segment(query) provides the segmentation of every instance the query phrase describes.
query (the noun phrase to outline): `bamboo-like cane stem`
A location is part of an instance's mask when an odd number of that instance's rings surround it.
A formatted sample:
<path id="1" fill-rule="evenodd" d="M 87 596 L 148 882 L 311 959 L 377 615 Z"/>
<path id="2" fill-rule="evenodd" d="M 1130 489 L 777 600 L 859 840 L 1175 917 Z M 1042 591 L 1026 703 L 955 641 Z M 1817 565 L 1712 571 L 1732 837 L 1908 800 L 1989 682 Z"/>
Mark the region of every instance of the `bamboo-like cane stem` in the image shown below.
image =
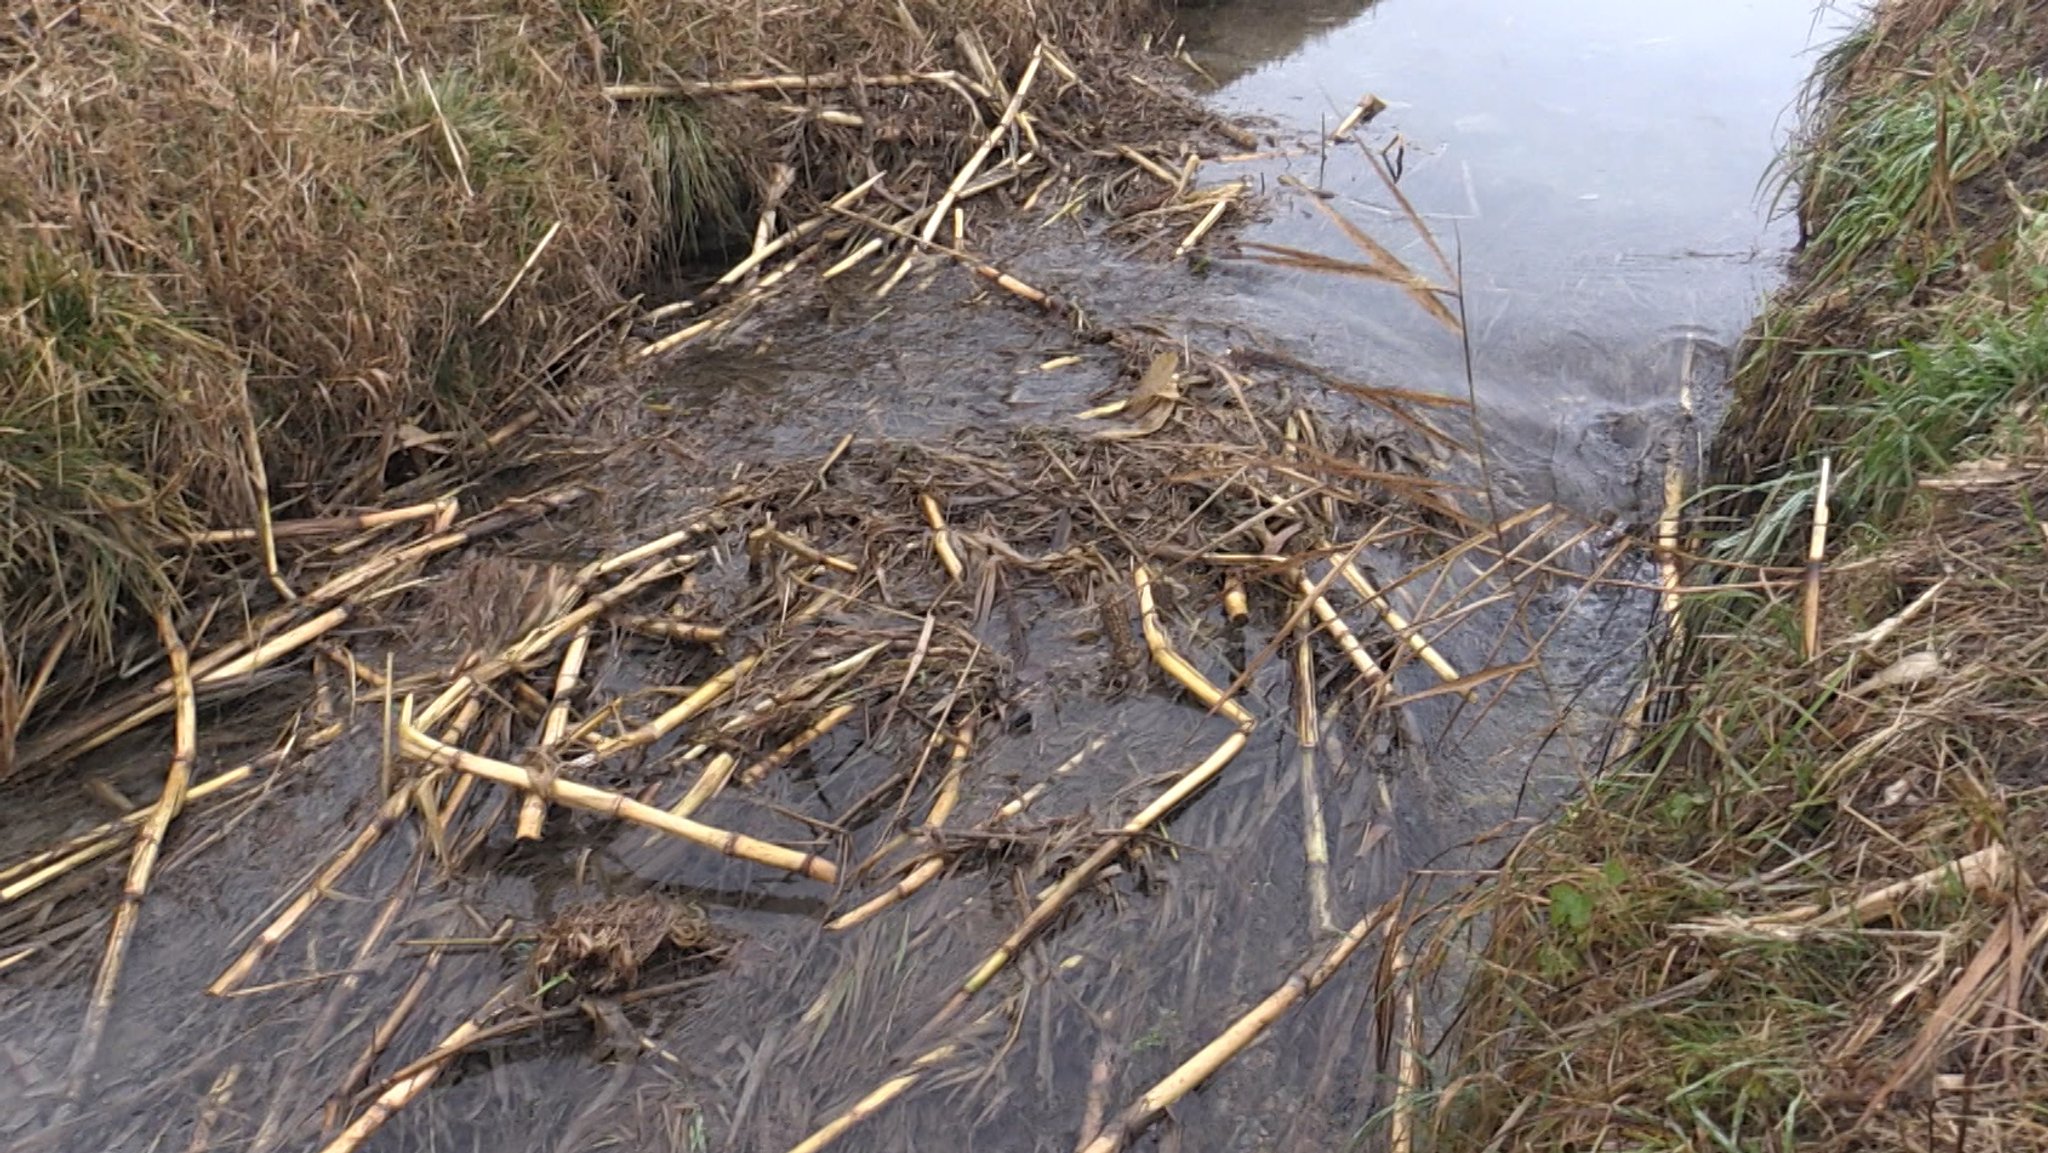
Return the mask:
<path id="1" fill-rule="evenodd" d="M 725 696 L 760 663 L 762 657 L 758 654 L 742 659 L 708 679 L 679 702 L 646 724 L 616 738 L 593 742 L 595 756 L 602 758 L 655 743 L 713 705 Z"/>
<path id="2" fill-rule="evenodd" d="M 388 797 L 373 818 L 344 849 L 322 868 L 305 890 L 275 918 L 244 951 L 206 990 L 210 996 L 224 996 L 234 990 L 293 930 L 348 870 L 368 852 L 411 806 L 411 793 L 400 789 Z"/>
<path id="3" fill-rule="evenodd" d="M 848 87 L 877 88 L 921 86 L 926 85 L 957 88 L 965 77 L 950 71 L 873 75 L 865 75 L 855 72 L 826 72 L 807 75 L 799 74 L 774 75 L 715 81 L 693 81 L 667 85 L 637 84 L 606 85 L 602 90 L 605 97 L 616 102 L 790 91 L 811 91 Z"/>
<path id="4" fill-rule="evenodd" d="M 322 1148 L 321 1153 L 353 1153 L 397 1113 L 433 1083 L 446 1066 L 447 1061 L 443 1060 L 417 1072 L 389 1087 L 333 1140 Z M 483 1028 L 472 1018 L 464 1021 L 446 1036 L 437 1048 L 449 1051 L 451 1056 Z"/>
<path id="5" fill-rule="evenodd" d="M 1319 933 L 1335 931 L 1336 926 L 1331 914 L 1329 849 L 1318 776 L 1317 751 L 1320 744 L 1320 719 L 1312 652 L 1304 632 L 1295 647 L 1296 733 L 1303 812 L 1303 836 L 1306 886 L 1309 898 L 1311 931 Z"/>
<path id="6" fill-rule="evenodd" d="M 566 734 L 572 701 L 581 684 L 582 669 L 587 657 L 594 625 L 586 622 L 576 630 L 565 653 L 553 685 L 552 697 L 536 743 L 535 757 L 545 761 Z M 523 799 L 514 837 L 519 840 L 537 840 L 543 833 L 547 801 L 539 792 L 531 792 Z"/>
<path id="7" fill-rule="evenodd" d="M 1802 617 L 1802 650 L 1804 659 L 1812 661 L 1819 653 L 1819 621 L 1821 602 L 1821 578 L 1829 527 L 1829 494 L 1832 457 L 1824 456 L 1821 461 L 1812 517 L 1806 560 Z"/>
<path id="8" fill-rule="evenodd" d="M 887 173 L 878 172 L 830 202 L 827 211 L 814 218 L 796 225 L 775 239 L 757 248 L 747 257 L 737 263 L 715 282 L 716 288 L 731 285 L 777 254 L 815 232 L 833 217 L 833 209 L 842 210 L 851 208 L 884 178 Z"/>
<path id="9" fill-rule="evenodd" d="M 827 931 L 841 931 L 857 926 L 916 893 L 943 873 L 947 859 L 944 853 L 933 852 L 924 855 L 904 877 L 882 893 L 826 924 Z M 962 726 L 953 743 L 947 774 L 943 779 L 923 824 L 923 829 L 928 832 L 941 828 L 957 805 L 964 768 L 972 747 L 973 726 L 971 720 Z"/>
<path id="10" fill-rule="evenodd" d="M 928 494 L 920 493 L 918 500 L 925 519 L 933 534 L 932 539 L 933 550 L 950 579 L 955 582 L 963 581 L 964 567 L 953 545 L 947 524 L 935 499 Z"/>
<path id="11" fill-rule="evenodd" d="M 0 891 L 0 903 L 7 903 L 18 899 L 82 865 L 110 854 L 123 844 L 122 835 L 153 818 L 156 805 L 151 803 L 80 834 L 0 871 L 0 880 L 9 882 Z M 283 759 L 279 754 L 268 754 L 256 761 L 233 768 L 192 786 L 186 794 L 187 803 L 197 801 L 247 780 L 260 768 Z"/>
<path id="12" fill-rule="evenodd" d="M 161 796 L 137 831 L 132 859 L 110 930 L 107 949 L 97 974 L 69 1072 L 66 1103 L 74 1106 L 86 1091 L 111 1012 L 127 952 L 160 853 L 170 827 L 186 803 L 197 740 L 196 696 L 188 653 L 167 611 L 157 612 L 157 630 L 167 653 L 175 703 L 174 747 Z"/>
<path id="13" fill-rule="evenodd" d="M 1084 1149 L 1082 1153 L 1117 1153 L 1136 1135 L 1259 1038 L 1273 1023 L 1321 988 L 1338 972 L 1388 914 L 1384 908 L 1366 916 L 1351 927 L 1319 962 L 1296 971 L 1286 982 L 1126 1108 Z"/>
<path id="14" fill-rule="evenodd" d="M 1035 50 L 1001 116 L 976 151 L 955 175 L 920 232 L 922 241 L 931 242 L 955 202 L 994 149 L 999 144 L 1015 122 L 1044 62 L 1043 48 Z"/>
<path id="15" fill-rule="evenodd" d="M 1170 676 L 1206 705 L 1228 718 L 1246 731 L 1257 722 L 1244 707 L 1228 697 L 1176 651 L 1159 621 L 1152 591 L 1151 577 L 1146 567 L 1140 563 L 1134 566 L 1133 574 L 1140 610 L 1141 626 L 1148 648 L 1156 663 Z"/>
<path id="16" fill-rule="evenodd" d="M 753 787 L 853 714 L 857 707 L 851 704 L 843 704 L 834 707 L 801 732 L 743 771 L 740 776 L 742 784 Z"/>
<path id="17" fill-rule="evenodd" d="M 1378 683 L 1387 680 L 1385 671 L 1363 646 L 1346 622 L 1324 596 L 1317 594 L 1315 584 L 1303 576 L 1298 578 L 1298 585 L 1309 598 L 1312 610 L 1355 668 L 1370 682 Z"/>
<path id="18" fill-rule="evenodd" d="M 1247 744 L 1250 730 L 1240 729 L 1232 734 L 1204 760 L 1184 774 L 1173 786 L 1128 822 L 1051 888 L 1014 931 L 963 981 L 961 987 L 925 1028 L 927 1032 L 949 1019 L 1006 966 L 1013 957 L 1055 919 L 1068 901 L 1086 887 L 1100 869 L 1123 852 L 1136 837 L 1209 784 Z"/>
<path id="19" fill-rule="evenodd" d="M 561 779 L 541 783 L 530 770 L 446 745 L 416 728 L 411 717 L 409 700 L 398 721 L 399 744 L 407 756 L 511 787 L 545 788 L 551 801 L 661 831 L 737 859 L 809 877 L 826 884 L 837 883 L 837 867 L 823 858 L 674 816 L 663 810 L 608 791 Z"/>
<path id="20" fill-rule="evenodd" d="M 887 1081 L 789 1150 L 789 1153 L 818 1153 L 868 1117 L 876 1113 L 917 1083 L 928 1070 L 953 1056 L 961 1048 L 957 1042 L 948 1042 L 932 1048 L 911 1062 L 904 1072 Z"/>
<path id="21" fill-rule="evenodd" d="M 1419 658 L 1446 683 L 1457 682 L 1461 677 L 1459 671 L 1435 649 L 1410 620 L 1390 603 L 1351 561 L 1345 560 L 1339 566 L 1340 573 L 1348 585 L 1378 613 L 1392 631 L 1413 649 Z"/>

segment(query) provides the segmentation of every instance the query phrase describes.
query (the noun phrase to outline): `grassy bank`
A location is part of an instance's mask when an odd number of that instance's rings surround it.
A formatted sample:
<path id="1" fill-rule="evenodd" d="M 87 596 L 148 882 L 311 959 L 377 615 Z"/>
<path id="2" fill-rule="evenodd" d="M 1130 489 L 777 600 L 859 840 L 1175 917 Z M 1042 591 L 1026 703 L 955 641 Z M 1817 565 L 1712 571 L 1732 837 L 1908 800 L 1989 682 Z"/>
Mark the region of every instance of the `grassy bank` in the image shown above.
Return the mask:
<path id="1" fill-rule="evenodd" d="M 1555 821 L 1530 835 L 1464 910 L 1478 964 L 1434 1111 L 1438 1149 L 2048 1149 L 2048 981 L 2045 976 L 2048 789 L 2048 533 L 2048 431 L 2040 409 L 2048 371 L 2048 5 L 2030 0 L 1890 0 L 1822 63 L 1787 173 L 1797 184 L 1805 240 L 1791 286 L 1760 320 L 1714 460 L 1716 486 L 1697 501 L 1701 538 L 1667 666 L 1658 722 Z M 1826 462 L 1832 521 L 1809 624 L 1802 568 Z"/>
<path id="2" fill-rule="evenodd" d="M 191 545 L 196 535 L 374 507 L 424 469 L 471 476 L 506 453 L 493 429 L 549 404 L 559 382 L 613 330 L 628 291 L 666 278 L 706 251 L 746 239 L 771 196 L 792 216 L 880 169 L 944 181 L 975 144 L 957 131 L 959 101 L 942 87 L 833 91 L 828 102 L 801 88 L 614 104 L 606 85 L 667 85 L 789 72 L 882 75 L 936 67 L 1013 76 L 1042 36 L 1080 55 L 1162 9 L 1154 0 L 1125 0 L 1065 13 L 1025 0 L 857 0 L 782 6 L 748 0 L 464 0 L 350 5 L 309 4 L 33 5 L 0 36 L 0 429 L 0 777 L 17 733 L 114 668 L 117 640 L 163 608 L 199 617 L 258 569 L 254 541 Z"/>

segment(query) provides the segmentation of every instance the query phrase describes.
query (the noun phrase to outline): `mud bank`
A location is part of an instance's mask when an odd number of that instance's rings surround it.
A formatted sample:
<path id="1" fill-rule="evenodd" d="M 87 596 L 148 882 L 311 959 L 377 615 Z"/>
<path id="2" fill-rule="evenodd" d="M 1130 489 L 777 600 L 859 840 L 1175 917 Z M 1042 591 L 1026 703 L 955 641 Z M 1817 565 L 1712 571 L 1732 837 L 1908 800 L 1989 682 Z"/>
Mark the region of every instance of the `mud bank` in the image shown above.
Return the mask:
<path id="1" fill-rule="evenodd" d="M 2037 1028 L 2048 1002 L 2041 970 L 2044 783 L 2038 737 L 2047 628 L 2037 507 L 2048 475 L 2039 405 L 2048 358 L 2041 322 L 2048 295 L 2040 212 L 2048 187 L 2041 4 L 1899 0 L 1883 4 L 1822 61 L 1786 173 L 1798 186 L 1803 243 L 1793 282 L 1752 329 L 1708 490 L 1695 500 L 1651 729 L 1555 822 L 1529 836 L 1455 914 L 1444 947 L 1473 935 L 1478 959 L 1435 1115 L 1440 1148 L 2042 1148 L 2044 1083 Z"/>

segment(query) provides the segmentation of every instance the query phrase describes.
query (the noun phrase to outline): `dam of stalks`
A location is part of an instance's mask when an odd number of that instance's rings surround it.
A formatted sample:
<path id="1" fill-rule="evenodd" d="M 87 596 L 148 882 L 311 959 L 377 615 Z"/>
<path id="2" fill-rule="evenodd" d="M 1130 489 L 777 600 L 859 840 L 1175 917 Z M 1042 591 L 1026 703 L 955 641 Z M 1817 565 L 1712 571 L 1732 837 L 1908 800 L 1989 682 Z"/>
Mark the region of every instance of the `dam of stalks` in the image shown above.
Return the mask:
<path id="1" fill-rule="evenodd" d="M 7 41 L 9 149 L 0 488 L 0 772 L 13 799 L 0 868 L 1 1094 L 9 1149 L 899 1148 L 949 1133 L 1007 1150 L 1057 1141 L 1104 1153 L 1144 1140 L 1342 1142 L 1360 1127 L 1406 1150 L 1429 1123 L 1428 1002 L 1410 932 L 1434 902 L 1402 803 L 1461 736 L 1508 728 L 1502 759 L 1636 746 L 1647 702 L 1614 709 L 1544 673 L 1552 639 L 1591 615 L 1638 648 L 1679 583 L 1677 498 L 1699 447 L 1674 434 L 1652 448 L 1666 507 L 1634 536 L 1556 507 L 1502 505 L 1466 404 L 1135 316 L 1126 296 L 1071 291 L 1036 258 L 1057 229 L 1155 289 L 1230 259 L 1361 283 L 1411 303 L 1413 324 L 1464 336 L 1457 254 L 1406 199 L 1392 158 L 1373 159 L 1408 260 L 1300 182 L 1261 188 L 1244 167 L 1289 150 L 1356 146 L 1371 105 L 1306 144 L 1222 121 L 1177 87 L 1192 63 L 1137 2 L 1070 17 L 1024 4 L 456 3 L 39 8 Z M 824 325 L 915 310 L 959 343 L 888 349 L 900 364 L 942 360 L 1041 401 L 1028 416 L 923 414 L 927 393 L 879 398 L 893 419 L 763 447 L 758 418 L 730 413 L 748 366 Z M 1307 206 L 1345 256 L 1239 240 L 1234 232 L 1272 197 Z"/>

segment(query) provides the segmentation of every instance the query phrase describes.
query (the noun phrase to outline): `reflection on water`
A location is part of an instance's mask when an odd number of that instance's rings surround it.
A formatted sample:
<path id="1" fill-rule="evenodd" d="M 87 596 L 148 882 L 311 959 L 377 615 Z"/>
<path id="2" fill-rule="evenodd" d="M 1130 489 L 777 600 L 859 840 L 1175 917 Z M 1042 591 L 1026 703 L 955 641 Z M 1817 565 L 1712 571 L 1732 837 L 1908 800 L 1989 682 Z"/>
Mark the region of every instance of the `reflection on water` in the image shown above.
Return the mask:
<path id="1" fill-rule="evenodd" d="M 1292 54 L 1310 40 L 1347 25 L 1375 0 L 1199 0 L 1181 5 L 1179 21 L 1207 74 L 1220 83 L 1228 83 L 1261 66 Z"/>
<path id="2" fill-rule="evenodd" d="M 1277 140 L 1304 154 L 1243 167 L 1270 188 L 1285 174 L 1328 190 L 1335 206 L 1420 270 L 1448 281 L 1368 163 L 1368 148 L 1398 169 L 1401 187 L 1462 267 L 1477 392 L 1491 436 L 1529 496 L 1564 498 L 1588 513 L 1629 504 L 1632 493 L 1601 491 L 1620 462 L 1608 455 L 1559 458 L 1557 446 L 1617 412 L 1675 405 L 1677 365 L 1689 345 L 1716 351 L 1734 342 L 1771 285 L 1792 238 L 1787 222 L 1773 220 L 1765 183 L 1819 29 L 1807 0 L 1517 0 L 1435 0 L 1376 4 L 1328 32 L 1333 0 L 1264 1 L 1190 13 L 1189 48 L 1205 68 L 1235 76 L 1216 97 L 1224 108 L 1278 120 Z M 1230 265 L 1246 319 L 1329 365 L 1359 368 L 1390 382 L 1463 395 L 1467 387 L 1461 343 L 1388 286 L 1235 263 Z M 1298 195 L 1281 194 L 1246 239 L 1356 258 L 1359 254 Z M 1389 106 L 1352 144 L 1315 144 L 1365 94 Z M 1271 45 L 1292 53 L 1246 68 Z"/>

